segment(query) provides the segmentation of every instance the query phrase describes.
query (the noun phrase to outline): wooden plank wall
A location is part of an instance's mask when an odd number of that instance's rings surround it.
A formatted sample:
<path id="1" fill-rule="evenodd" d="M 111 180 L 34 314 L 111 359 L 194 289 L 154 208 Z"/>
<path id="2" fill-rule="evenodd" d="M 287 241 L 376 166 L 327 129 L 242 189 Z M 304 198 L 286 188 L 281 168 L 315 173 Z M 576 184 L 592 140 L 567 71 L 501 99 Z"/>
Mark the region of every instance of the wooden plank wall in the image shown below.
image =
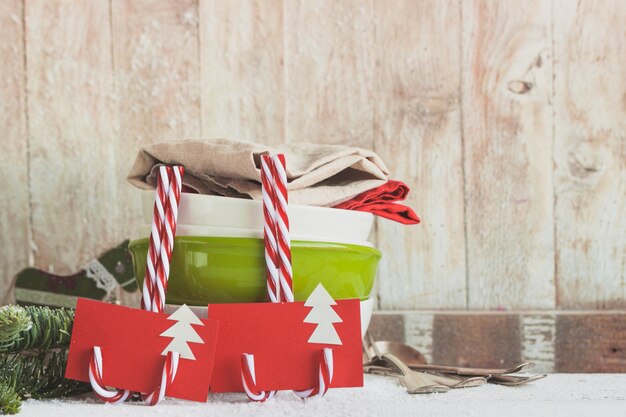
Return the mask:
<path id="1" fill-rule="evenodd" d="M 29 262 L 29 255 L 31 251 L 30 206 L 28 186 L 29 182 L 29 148 L 26 126 L 25 91 L 23 5 L 20 0 L 13 0 L 0 3 L 0 126 L 2 132 L 0 138 L 0 147 L 4 163 L 0 164 L 0 185 L 2 190 L 0 196 L 0 247 L 3 248 L 0 254 L 0 301 L 7 302 L 8 290 L 14 273 Z"/>
<path id="2" fill-rule="evenodd" d="M 356 1 L 238 0 L 131 1 L 11 0 L 0 3 L 0 142 L 4 164 L 0 164 L 0 294 L 7 299 L 13 274 L 28 264 L 61 273 L 72 272 L 102 250 L 133 234 L 140 215 L 137 193 L 124 180 L 138 147 L 158 141 L 200 137 L 233 137 L 275 144 L 291 140 L 350 144 L 375 149 L 387 162 L 396 178 L 406 181 L 413 190 L 408 202 L 423 216 L 423 225 L 409 228 L 379 220 L 373 238 L 386 255 L 380 269 L 377 294 L 380 309 L 611 309 L 626 308 L 626 82 L 623 75 L 626 3 L 618 0 L 545 1 L 431 0 Z"/>
<path id="3" fill-rule="evenodd" d="M 551 44 L 551 3 L 541 0 L 523 2 L 506 0 L 497 2 L 463 1 L 462 83 L 461 92 L 465 157 L 465 179 L 468 276 L 475 277 L 468 289 L 468 308 L 550 308 L 555 306 L 554 265 L 552 158 L 552 76 L 550 56 Z"/>
<path id="4" fill-rule="evenodd" d="M 433 2 L 402 1 L 392 9 L 384 2 L 376 2 L 375 116 L 375 150 L 388 162 L 396 177 L 405 180 L 413 189 L 408 201 L 424 219 L 419 227 L 407 227 L 385 221 L 378 222 L 379 246 L 385 255 L 381 265 L 379 291 L 381 307 L 387 309 L 440 308 L 465 308 L 467 304 L 466 250 L 464 227 L 463 153 L 461 130 L 460 68 L 461 16 L 457 1 Z"/>
<path id="5" fill-rule="evenodd" d="M 626 61 L 626 28 L 623 24 L 626 19 L 626 3 L 612 0 L 610 7 L 591 1 L 580 2 L 577 8 L 570 7 L 567 1 L 558 0 L 554 5 L 554 37 L 555 73 L 554 116 L 555 180 L 555 208 L 557 304 L 566 308 L 623 308 L 626 303 L 626 119 L 626 79 L 620 71 Z"/>

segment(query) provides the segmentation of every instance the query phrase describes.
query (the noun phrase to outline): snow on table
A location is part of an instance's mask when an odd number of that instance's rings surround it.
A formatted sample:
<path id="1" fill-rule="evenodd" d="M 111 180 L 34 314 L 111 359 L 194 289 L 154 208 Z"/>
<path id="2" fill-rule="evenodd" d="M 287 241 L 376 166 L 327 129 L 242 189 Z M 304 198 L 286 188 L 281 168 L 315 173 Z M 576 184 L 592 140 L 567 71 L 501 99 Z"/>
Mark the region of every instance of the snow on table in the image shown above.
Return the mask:
<path id="1" fill-rule="evenodd" d="M 452 390 L 446 394 L 408 395 L 394 378 L 365 375 L 365 388 L 351 389 L 333 389 L 323 398 L 303 401 L 288 392 L 281 392 L 273 399 L 265 403 L 250 403 L 243 394 L 230 394 L 210 395 L 208 404 L 169 399 L 152 408 L 139 403 L 127 403 L 118 406 L 105 404 L 89 396 L 62 400 L 29 400 L 24 403 L 20 417 L 35 416 L 53 417 L 58 416 L 70 417 L 79 416 L 97 417 L 102 416 L 197 416 L 253 416 L 257 417 L 298 416 L 405 416 L 418 417 L 449 416 L 453 417 L 470 416 L 493 417 L 522 416 L 526 417 L 543 416 L 584 416 L 621 417 L 626 416 L 626 374 L 554 374 L 545 379 L 520 387 L 506 387 L 489 384 L 481 387 Z"/>

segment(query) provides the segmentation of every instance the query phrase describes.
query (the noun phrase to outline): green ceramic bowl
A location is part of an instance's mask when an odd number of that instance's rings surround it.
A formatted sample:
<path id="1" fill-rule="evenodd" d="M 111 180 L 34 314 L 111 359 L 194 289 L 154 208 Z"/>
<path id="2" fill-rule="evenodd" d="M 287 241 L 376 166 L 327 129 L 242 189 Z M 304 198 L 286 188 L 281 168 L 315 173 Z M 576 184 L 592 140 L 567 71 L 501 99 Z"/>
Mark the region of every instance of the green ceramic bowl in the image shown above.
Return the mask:
<path id="1" fill-rule="evenodd" d="M 266 300 L 266 282 L 263 240 L 251 238 L 181 236 L 175 238 L 175 243 L 166 300 L 170 304 L 205 305 L 209 303 L 261 302 Z M 295 301 L 304 301 L 316 286 L 321 282 L 335 299 L 357 298 L 364 300 L 368 298 L 372 288 L 381 254 L 378 250 L 370 247 L 347 244 L 301 241 L 292 241 L 292 260 Z M 148 243 L 148 238 L 132 241 L 129 246 L 133 257 L 133 262 L 138 284 L 141 288 L 145 274 Z"/>

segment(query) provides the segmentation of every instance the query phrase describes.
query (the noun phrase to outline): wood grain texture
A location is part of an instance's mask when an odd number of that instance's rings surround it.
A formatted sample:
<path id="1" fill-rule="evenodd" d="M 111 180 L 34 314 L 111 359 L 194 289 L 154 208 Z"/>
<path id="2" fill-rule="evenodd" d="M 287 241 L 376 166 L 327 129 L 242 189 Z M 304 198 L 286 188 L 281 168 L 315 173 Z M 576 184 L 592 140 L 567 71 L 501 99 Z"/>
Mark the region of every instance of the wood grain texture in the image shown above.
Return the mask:
<path id="1" fill-rule="evenodd" d="M 554 41 L 555 67 L 555 169 L 558 307 L 563 308 L 626 308 L 626 79 L 623 75 L 626 52 L 625 38 L 626 4 L 617 0 L 600 3 L 591 1 L 567 2 L 555 1 Z"/>
<path id="2" fill-rule="evenodd" d="M 486 366 L 499 368 L 515 365 L 521 362 L 532 362 L 536 365 L 528 371 L 532 374 L 556 372 L 607 372 L 626 373 L 626 310 L 581 311 L 577 310 L 545 310 L 509 312 L 489 311 L 420 310 L 408 312 L 374 312 L 368 331 L 377 340 L 395 340 L 414 346 L 426 357 L 429 363 L 466 366 Z M 399 330 L 403 322 L 404 332 Z"/>
<path id="3" fill-rule="evenodd" d="M 626 6 L 620 0 L 592 1 L 397 0 L 393 2 L 346 0 L 182 0 L 177 2 L 152 0 L 69 1 L 6 0 L 0 4 L 0 145 L 7 164 L 0 168 L 0 245 L 0 294 L 6 295 L 13 274 L 28 263 L 60 273 L 71 272 L 105 249 L 132 235 L 141 220 L 137 190 L 126 183 L 126 175 L 139 147 L 157 141 L 198 137 L 232 137 L 273 144 L 292 141 L 347 144 L 376 150 L 388 164 L 393 176 L 412 188 L 408 201 L 424 219 L 421 226 L 405 227 L 380 219 L 371 238 L 384 254 L 374 294 L 384 309 L 624 309 L 626 302 L 626 80 L 623 76 Z"/>
<path id="4" fill-rule="evenodd" d="M 115 175 L 113 89 L 109 3 L 100 1 L 79 2 L 56 0 L 52 1 L 25 1 L 27 80 L 31 178 L 33 243 L 36 247 L 35 266 L 63 273 L 71 272 L 105 249 L 117 243 L 115 233 L 117 225 L 117 200 Z"/>
<path id="5" fill-rule="evenodd" d="M 374 148 L 373 124 L 374 108 L 373 96 L 374 56 L 374 16 L 373 3 L 354 0 L 339 1 L 327 0 L 318 1 L 284 0 L 285 31 L 284 35 L 285 55 L 285 138 L 287 142 L 306 142 L 349 145 L 370 149 Z M 370 295 L 377 299 L 381 282 L 378 278 Z M 368 240 L 376 244 L 378 221 Z"/>
<path id="6" fill-rule="evenodd" d="M 137 190 L 126 182 L 126 176 L 140 147 L 154 142 L 195 138 L 200 137 L 200 108 L 198 38 L 198 13 L 196 0 L 172 2 L 149 0 L 134 1 L 126 0 L 113 0 L 112 16 L 113 32 L 113 55 L 119 123 L 116 144 L 117 182 L 119 196 L 118 213 L 119 237 L 134 237 L 137 226 L 143 222 Z"/>
<path id="7" fill-rule="evenodd" d="M 465 152 L 468 283 L 468 307 L 473 309 L 490 308 L 550 308 L 554 306 L 554 264 L 552 158 L 552 80 L 550 27 L 551 19 L 550 3 L 540 0 L 528 2 L 508 1 L 488 2 L 478 1 L 462 1 L 463 47 L 462 70 L 463 131 Z"/>
<path id="8" fill-rule="evenodd" d="M 525 314 L 521 316 L 522 335 L 522 357 L 524 361 L 529 361 L 535 363 L 536 367 L 532 371 L 546 373 L 554 372 L 555 354 L 555 330 L 556 326 L 555 321 L 555 316 L 550 314 Z"/>
<path id="9" fill-rule="evenodd" d="M 372 96 L 373 74 L 373 12 L 371 3 L 354 0 L 342 1 L 331 0 L 313 1 L 284 1 L 285 25 L 285 62 L 286 92 L 285 99 L 286 113 L 285 128 L 287 141 L 296 141 L 352 145 L 368 148 L 373 148 L 373 105 Z"/>
<path id="10" fill-rule="evenodd" d="M 432 335 L 432 359 L 434 364 L 453 364 L 465 367 L 509 367 L 520 363 L 522 358 L 520 317 L 516 315 L 462 314 L 438 314 L 434 316 Z"/>
<path id="11" fill-rule="evenodd" d="M 202 86 L 202 135 L 209 138 L 222 137 L 235 138 L 270 144 L 284 143 L 284 71 L 283 32 L 283 6 L 280 0 L 263 1 L 259 0 L 238 0 L 234 1 L 200 0 L 200 23 Z"/>
<path id="12" fill-rule="evenodd" d="M 423 354 L 427 362 L 428 363 L 432 363 L 433 345 L 433 326 L 434 314 L 421 313 L 414 314 L 406 313 L 402 315 L 404 324 L 405 343 L 416 348 L 419 352 Z M 370 328 L 377 322 L 371 321 L 370 324 Z M 372 317 L 372 320 L 379 315 L 375 314 Z"/>
<path id="13" fill-rule="evenodd" d="M 368 331 L 375 340 L 390 340 L 388 341 L 402 340 L 406 340 L 405 331 L 404 316 L 395 314 L 374 314 L 371 319 L 370 326 Z"/>
<path id="14" fill-rule="evenodd" d="M 0 305 L 13 297 L 11 285 L 14 274 L 28 265 L 30 248 L 29 241 L 29 229 L 28 148 L 26 129 L 24 70 L 23 8 L 20 0 L 0 2 L 0 145 L 3 161 L 0 165 L 0 184 L 2 196 L 0 200 L 0 246 L 2 250 L 0 257 Z"/>
<path id="15" fill-rule="evenodd" d="M 384 2 L 375 2 L 376 25 L 374 90 L 375 120 L 375 150 L 388 163 L 393 177 L 407 182 L 412 189 L 407 202 L 424 218 L 422 225 L 409 227 L 381 219 L 378 223 L 379 247 L 383 253 L 379 277 L 380 307 L 387 309 L 412 309 L 437 308 L 444 305 L 450 308 L 466 308 L 466 284 L 464 224 L 463 220 L 464 202 L 460 108 L 459 103 L 460 73 L 460 11 L 457 1 L 434 2 L 423 0 L 396 2 L 393 8 Z"/>
<path id="16" fill-rule="evenodd" d="M 626 316 L 622 310 L 620 315 L 609 312 L 605 314 L 598 313 L 594 314 L 558 315 L 556 319 L 555 355 L 556 359 L 555 368 L 557 372 L 626 372 Z"/>

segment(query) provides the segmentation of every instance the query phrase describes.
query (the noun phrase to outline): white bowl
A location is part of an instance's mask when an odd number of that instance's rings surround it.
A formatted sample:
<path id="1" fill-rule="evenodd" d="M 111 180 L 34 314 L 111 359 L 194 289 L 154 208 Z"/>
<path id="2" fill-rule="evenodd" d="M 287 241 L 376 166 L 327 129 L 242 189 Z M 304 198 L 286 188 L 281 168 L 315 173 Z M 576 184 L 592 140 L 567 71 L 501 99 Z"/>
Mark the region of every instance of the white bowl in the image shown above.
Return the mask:
<path id="1" fill-rule="evenodd" d="M 176 236 L 183 236 L 221 237 L 246 238 L 250 238 L 263 239 L 263 231 L 259 229 L 239 228 L 187 225 L 183 224 L 178 224 L 176 230 Z M 309 236 L 297 234 L 290 232 L 290 239 L 293 241 L 305 241 L 324 242 L 346 244 L 350 244 L 362 246 L 373 247 L 373 243 L 366 241 L 358 241 L 351 239 L 344 239 L 324 238 L 317 236 Z M 148 238 L 151 231 L 151 225 L 145 224 L 137 228 L 135 239 Z"/>
<path id="2" fill-rule="evenodd" d="M 242 229 L 255 230 L 261 234 L 264 223 L 262 201 L 185 193 L 182 192 L 178 217 L 178 224 L 193 226 L 208 226 L 214 228 Z M 372 227 L 374 218 L 371 213 L 322 207 L 297 205 L 289 205 L 290 232 L 295 236 L 305 236 L 310 239 L 321 241 L 348 242 L 362 242 L 367 241 Z M 151 224 L 154 201 L 154 191 L 143 191 L 142 196 L 142 203 L 144 223 Z"/>
<path id="3" fill-rule="evenodd" d="M 368 298 L 368 299 L 360 301 L 361 332 L 361 336 L 363 337 L 367 331 L 371 318 L 373 310 L 374 303 L 372 298 Z M 189 306 L 192 311 L 200 318 L 208 318 L 208 307 L 202 306 Z M 165 313 L 170 314 L 174 312 L 179 306 L 177 305 L 166 304 L 164 310 Z"/>

